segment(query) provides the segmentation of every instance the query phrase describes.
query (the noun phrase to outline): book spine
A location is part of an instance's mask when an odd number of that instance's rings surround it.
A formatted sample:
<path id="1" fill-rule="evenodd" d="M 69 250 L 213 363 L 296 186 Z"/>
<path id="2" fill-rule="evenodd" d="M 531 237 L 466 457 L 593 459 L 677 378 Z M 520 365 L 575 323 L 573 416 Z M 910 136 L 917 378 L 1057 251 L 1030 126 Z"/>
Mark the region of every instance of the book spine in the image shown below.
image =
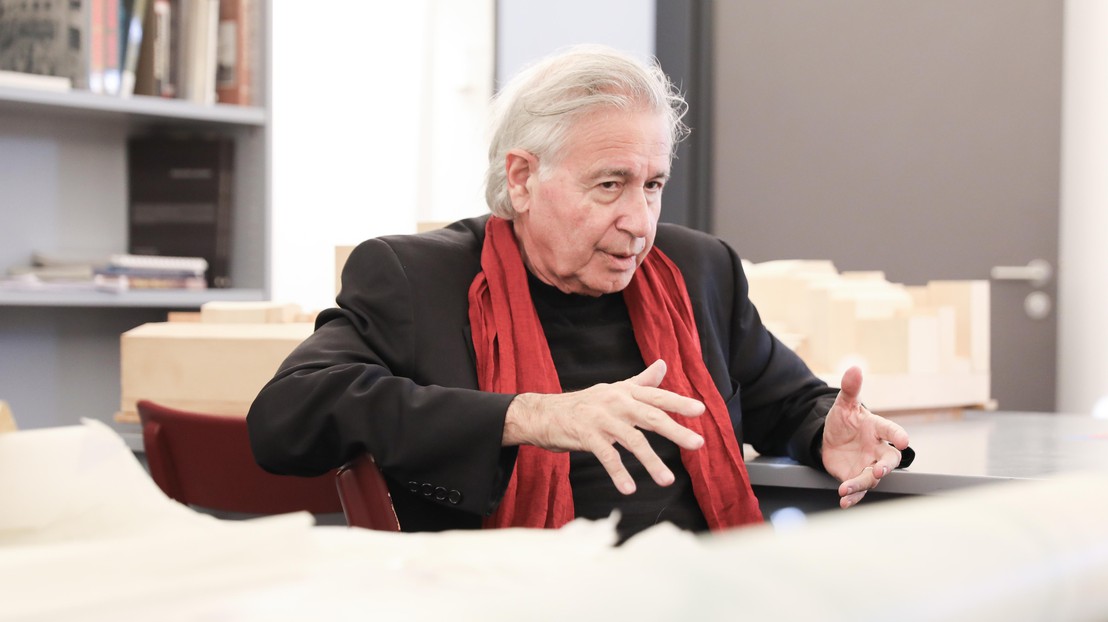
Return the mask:
<path id="1" fill-rule="evenodd" d="M 120 17 L 122 0 L 103 0 L 102 53 L 102 71 L 101 92 L 107 94 L 114 94 L 118 92 L 121 76 Z"/>
<path id="2" fill-rule="evenodd" d="M 121 275 L 130 289 L 179 289 L 200 290 L 207 289 L 207 281 L 202 277 L 176 277 L 129 275 Z"/>
<path id="3" fill-rule="evenodd" d="M 226 140 L 220 143 L 220 155 L 219 204 L 223 207 L 217 212 L 216 250 L 213 262 L 210 280 L 214 287 L 225 288 L 231 287 L 230 272 L 231 242 L 231 206 L 233 202 L 233 195 L 234 141 Z"/>
<path id="4" fill-rule="evenodd" d="M 148 3 L 147 0 L 131 0 L 125 24 L 125 42 L 121 67 L 121 79 L 118 94 L 125 97 L 129 97 L 134 94 L 137 64 L 142 43 Z"/>
<path id="5" fill-rule="evenodd" d="M 25 73 L 12 71 L 0 70 L 0 86 L 11 86 L 19 88 L 49 91 L 69 91 L 72 87 L 72 81 L 69 77 L 35 74 Z"/>
<path id="6" fill-rule="evenodd" d="M 216 74 L 218 54 L 219 24 L 219 0 L 207 0 L 204 16 L 204 24 L 203 57 L 204 61 L 201 79 L 203 94 L 202 103 L 213 104 L 217 102 L 216 83 Z"/>
<path id="7" fill-rule="evenodd" d="M 182 64 L 180 79 L 184 92 L 183 97 L 196 103 L 211 104 L 216 102 L 216 93 L 215 80 L 219 14 L 218 0 L 184 0 L 181 27 L 182 44 L 180 50 L 180 60 Z"/>
<path id="8" fill-rule="evenodd" d="M 89 89 L 90 60 L 91 52 L 90 42 L 91 8 L 89 1 L 79 3 L 69 2 L 64 5 L 68 10 L 68 22 L 62 30 L 65 42 L 67 67 L 59 74 L 70 78 L 74 88 L 81 89 Z M 42 2 L 43 7 L 51 7 L 50 3 Z"/>
<path id="9" fill-rule="evenodd" d="M 105 50 L 105 20 L 106 0 L 90 0 L 89 45 L 89 66 L 88 89 L 94 93 L 103 93 L 105 62 L 104 58 Z"/>
<path id="10" fill-rule="evenodd" d="M 153 2 L 149 2 L 143 22 L 143 35 L 138 55 L 137 64 L 135 70 L 135 80 L 133 93 L 140 95 L 157 95 L 154 79 L 154 47 L 156 36 L 156 18 Z"/>
<path id="11" fill-rule="evenodd" d="M 170 29 L 171 35 L 169 73 L 169 82 L 174 86 L 174 98 L 189 99 L 187 77 L 187 62 L 188 44 L 187 27 L 189 6 L 189 0 L 170 0 Z"/>
<path id="12" fill-rule="evenodd" d="M 191 101 L 196 101 L 201 96 L 200 87 L 196 83 L 195 75 L 197 71 L 196 67 L 203 61 L 198 56 L 199 43 L 198 11 L 207 0 L 177 0 L 181 10 L 175 13 L 176 22 L 175 35 L 178 40 L 175 47 L 177 63 L 177 82 L 179 90 L 179 97 Z"/>
<path id="13" fill-rule="evenodd" d="M 144 268 L 140 267 L 107 266 L 93 271 L 98 274 L 136 276 L 165 278 L 204 277 L 206 270 L 186 269 L 179 269 L 151 267 Z"/>
<path id="14" fill-rule="evenodd" d="M 172 59 L 173 39 L 172 18 L 173 12 L 172 3 L 168 0 L 154 0 L 151 21 L 154 37 L 151 47 L 152 51 L 152 73 L 154 94 L 163 97 L 172 98 L 176 96 L 176 84 L 172 71 Z"/>
<path id="15" fill-rule="evenodd" d="M 105 269 L 111 271 L 124 271 L 128 270 L 165 273 L 170 272 L 192 275 L 201 275 L 208 269 L 208 262 L 204 257 L 184 256 L 156 255 L 141 255 L 130 253 L 125 254 L 115 254 L 110 256 Z"/>
<path id="16" fill-rule="evenodd" d="M 207 276 L 210 287 L 229 287 L 233 160 L 234 141 L 228 138 L 192 138 L 151 136 L 130 138 L 128 146 L 129 173 L 129 229 L 128 252 L 132 254 L 183 257 L 200 257 L 207 261 Z"/>
<path id="17" fill-rule="evenodd" d="M 253 0 L 220 0 L 219 5 L 220 16 L 218 33 L 217 98 L 220 103 L 243 105 L 252 105 L 253 44 L 254 18 Z"/>

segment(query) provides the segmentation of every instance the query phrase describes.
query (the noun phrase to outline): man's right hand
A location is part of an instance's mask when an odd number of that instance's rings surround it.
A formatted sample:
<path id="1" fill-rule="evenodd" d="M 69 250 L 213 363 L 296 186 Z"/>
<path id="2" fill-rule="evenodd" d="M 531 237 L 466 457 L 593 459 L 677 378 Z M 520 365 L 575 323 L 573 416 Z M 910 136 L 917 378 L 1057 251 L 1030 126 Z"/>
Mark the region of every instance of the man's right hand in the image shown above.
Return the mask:
<path id="1" fill-rule="evenodd" d="M 553 451 L 589 451 L 599 459 L 619 491 L 628 495 L 637 490 L 634 481 L 622 462 L 614 445 L 618 443 L 633 453 L 659 485 L 666 486 L 674 482 L 674 475 L 653 450 L 641 429 L 656 432 L 684 449 L 697 450 L 704 444 L 704 438 L 674 421 L 667 413 L 697 417 L 706 410 L 702 402 L 658 388 L 666 372 L 666 363 L 659 359 L 641 373 L 626 380 L 610 384 L 599 384 L 580 391 L 560 394 L 523 393 L 517 396 L 510 405 L 506 415 L 502 444 L 506 446 L 527 444 Z"/>

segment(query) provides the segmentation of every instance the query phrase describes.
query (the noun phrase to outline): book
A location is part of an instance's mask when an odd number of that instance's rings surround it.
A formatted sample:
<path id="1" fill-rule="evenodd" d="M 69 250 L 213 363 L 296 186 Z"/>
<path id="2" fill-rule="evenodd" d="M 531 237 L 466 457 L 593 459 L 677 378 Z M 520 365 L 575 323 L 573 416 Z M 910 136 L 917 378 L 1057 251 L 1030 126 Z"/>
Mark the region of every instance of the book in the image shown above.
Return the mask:
<path id="1" fill-rule="evenodd" d="M 12 277 L 34 277 L 43 282 L 70 281 L 91 281 L 96 270 L 107 265 L 107 258 L 91 253 L 63 252 L 52 252 L 32 251 L 29 265 L 17 265 L 8 268 L 8 275 Z"/>
<path id="2" fill-rule="evenodd" d="M 42 289 L 45 285 L 57 289 L 63 285 L 78 289 L 82 286 L 110 286 L 114 289 L 207 289 L 206 272 L 209 264 L 203 257 L 182 257 L 117 253 L 101 258 L 93 258 L 72 253 L 45 253 L 37 251 L 32 253 L 31 265 L 9 267 L 8 272 L 8 289 L 14 289 L 16 284 L 23 289 Z"/>
<path id="3" fill-rule="evenodd" d="M 80 250 L 66 249 L 50 251 L 34 250 L 31 254 L 31 265 L 38 267 L 64 267 L 85 266 L 91 268 L 107 265 L 109 258 L 108 254 L 87 250 Z"/>
<path id="4" fill-rule="evenodd" d="M 176 96 L 176 86 L 171 69 L 173 65 L 173 37 L 172 33 L 173 5 L 169 0 L 153 0 L 147 13 L 136 73 L 135 94 L 172 98 Z"/>
<path id="5" fill-rule="evenodd" d="M 5 86 L 46 91 L 62 92 L 69 91 L 72 85 L 72 80 L 67 77 L 42 75 L 0 70 L 0 86 Z"/>
<path id="6" fill-rule="evenodd" d="M 203 277 L 189 276 L 157 275 L 116 275 L 123 279 L 127 288 L 144 290 L 157 289 L 174 289 L 203 290 L 208 288 L 207 282 Z"/>
<path id="7" fill-rule="evenodd" d="M 120 77 L 120 65 L 121 59 L 119 26 L 120 0 L 86 0 L 90 7 L 88 80 L 87 84 L 90 91 L 96 93 L 114 93 L 118 88 Z"/>
<path id="8" fill-rule="evenodd" d="M 121 74 L 120 83 L 116 94 L 127 98 L 134 94 L 137 64 L 143 38 L 145 18 L 147 12 L 148 0 L 124 0 L 121 4 L 124 10 L 121 15 L 123 19 L 121 30 L 121 60 L 120 64 Z"/>
<path id="9" fill-rule="evenodd" d="M 0 279 L 0 291 L 9 292 L 67 292 L 100 291 L 114 293 L 121 293 L 127 291 L 129 287 L 126 277 L 117 277 L 102 275 L 94 275 L 88 279 L 66 280 L 44 280 L 33 274 L 25 274 Z"/>
<path id="10" fill-rule="evenodd" d="M 219 14 L 219 0 L 179 0 L 180 14 L 174 35 L 178 38 L 177 51 L 177 80 L 180 97 L 197 103 L 210 104 L 217 103 L 215 80 L 217 57 Z"/>
<path id="11" fill-rule="evenodd" d="M 71 80 L 73 88 L 87 89 L 88 79 L 90 7 L 88 1 L 77 0 L 48 2 L 30 2 L 26 0 L 0 0 L 0 70 L 67 78 Z"/>
<path id="12" fill-rule="evenodd" d="M 107 264 L 108 269 L 157 272 L 162 273 L 179 273 L 192 276 L 203 275 L 208 268 L 209 264 L 207 260 L 202 257 L 194 257 L 155 255 L 114 254 L 109 256 Z"/>
<path id="13" fill-rule="evenodd" d="M 209 263 L 202 257 L 187 257 L 127 254 L 112 254 L 104 267 L 95 270 L 95 276 L 112 279 L 120 279 L 129 289 L 206 289 L 208 285 L 205 275 Z"/>
<path id="14" fill-rule="evenodd" d="M 47 282 L 54 281 L 71 281 L 92 280 L 94 273 L 92 266 L 85 265 L 63 266 L 35 266 L 13 266 L 8 269 L 8 275 L 12 277 L 20 277 L 30 275 Z"/>
<path id="15" fill-rule="evenodd" d="M 220 0 L 216 76 L 217 99 L 221 103 L 241 105 L 252 105 L 254 97 L 252 88 L 255 59 L 257 6 L 254 0 Z"/>
<path id="16" fill-rule="evenodd" d="M 128 142 L 129 201 L 128 222 L 128 254 L 203 258 L 207 263 L 207 284 L 212 287 L 229 287 L 231 283 L 230 266 L 232 187 L 234 143 L 229 137 L 133 136 Z"/>

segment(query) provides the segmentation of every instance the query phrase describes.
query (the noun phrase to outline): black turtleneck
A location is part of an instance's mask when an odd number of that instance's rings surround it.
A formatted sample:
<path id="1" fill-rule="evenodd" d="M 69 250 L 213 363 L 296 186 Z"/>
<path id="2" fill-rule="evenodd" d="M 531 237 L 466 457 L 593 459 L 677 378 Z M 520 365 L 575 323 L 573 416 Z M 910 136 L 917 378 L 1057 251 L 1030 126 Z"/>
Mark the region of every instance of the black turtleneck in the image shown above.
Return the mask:
<path id="1" fill-rule="evenodd" d="M 599 383 L 609 383 L 627 379 L 643 371 L 646 367 L 636 342 L 622 293 L 594 297 L 564 293 L 528 274 L 531 296 L 547 339 L 563 391 L 568 392 L 583 389 Z M 702 531 L 708 528 L 693 493 L 690 477 L 681 462 L 679 449 L 674 443 L 653 432 L 645 431 L 652 448 L 674 473 L 676 481 L 668 487 L 658 486 L 635 456 L 621 446 L 616 445 L 624 464 L 636 482 L 637 491 L 628 497 L 618 492 L 607 473 L 592 453 L 572 451 L 570 477 L 576 516 L 593 519 L 607 518 L 614 509 L 620 510 L 619 536 L 622 541 L 658 522 L 667 521 L 687 530 Z"/>

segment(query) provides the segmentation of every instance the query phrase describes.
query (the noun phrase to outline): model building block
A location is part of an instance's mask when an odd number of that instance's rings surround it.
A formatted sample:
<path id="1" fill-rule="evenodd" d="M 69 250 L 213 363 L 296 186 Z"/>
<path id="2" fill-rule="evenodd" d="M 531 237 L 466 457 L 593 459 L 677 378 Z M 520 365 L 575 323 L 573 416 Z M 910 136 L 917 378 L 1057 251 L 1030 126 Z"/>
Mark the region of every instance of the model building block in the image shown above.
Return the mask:
<path id="1" fill-rule="evenodd" d="M 797 303 L 806 297 L 809 290 L 815 283 L 838 280 L 839 276 L 832 262 L 820 260 L 780 260 L 754 264 L 743 262 L 749 284 L 749 295 L 762 316 L 787 327 L 789 332 L 805 335 L 812 335 L 814 318 L 810 307 Z"/>
<path id="2" fill-rule="evenodd" d="M 841 371 L 859 362 L 859 322 L 863 320 L 884 320 L 906 313 L 912 304 L 911 297 L 903 287 L 884 282 L 845 279 L 833 281 L 826 280 L 810 284 L 807 307 L 812 316 L 809 354 L 812 358 L 809 364 L 821 369 Z"/>
<path id="3" fill-rule="evenodd" d="M 750 295 L 766 327 L 794 350 L 826 382 L 837 386 L 843 372 L 851 366 L 861 366 L 864 374 L 863 398 L 871 408 L 883 410 L 915 410 L 989 404 L 989 290 L 988 281 L 933 281 L 920 287 L 888 282 L 883 271 L 837 272 L 830 261 L 784 260 L 761 263 L 743 262 L 750 286 Z"/>
<path id="4" fill-rule="evenodd" d="M 241 324 L 264 323 L 286 323 L 296 321 L 301 312 L 300 306 L 295 304 L 263 301 L 211 301 L 201 305 L 200 314 L 200 321 L 206 323 L 230 323 Z"/>
<path id="5" fill-rule="evenodd" d="M 136 422 L 135 405 L 139 399 L 147 399 L 175 407 L 219 414 L 244 415 L 259 391 L 274 375 L 278 367 L 291 351 L 312 332 L 313 324 L 303 322 L 243 324 L 176 322 L 146 323 L 121 335 L 121 412 L 117 419 Z"/>
<path id="6" fill-rule="evenodd" d="M 0 433 L 11 432 L 15 432 L 17 429 L 16 423 L 7 402 L 0 400 Z"/>
<path id="7" fill-rule="evenodd" d="M 859 319 L 857 325 L 856 343 L 858 360 L 863 362 L 871 373 L 937 374 L 940 370 L 941 358 L 939 348 L 939 323 L 937 315 L 915 314 L 871 319 Z"/>
<path id="8" fill-rule="evenodd" d="M 975 371 L 989 371 L 990 337 L 990 316 L 989 285 L 988 281 L 930 281 L 927 287 L 929 304 L 934 307 L 950 306 L 954 311 L 956 324 L 954 334 L 956 354 L 969 360 Z"/>

